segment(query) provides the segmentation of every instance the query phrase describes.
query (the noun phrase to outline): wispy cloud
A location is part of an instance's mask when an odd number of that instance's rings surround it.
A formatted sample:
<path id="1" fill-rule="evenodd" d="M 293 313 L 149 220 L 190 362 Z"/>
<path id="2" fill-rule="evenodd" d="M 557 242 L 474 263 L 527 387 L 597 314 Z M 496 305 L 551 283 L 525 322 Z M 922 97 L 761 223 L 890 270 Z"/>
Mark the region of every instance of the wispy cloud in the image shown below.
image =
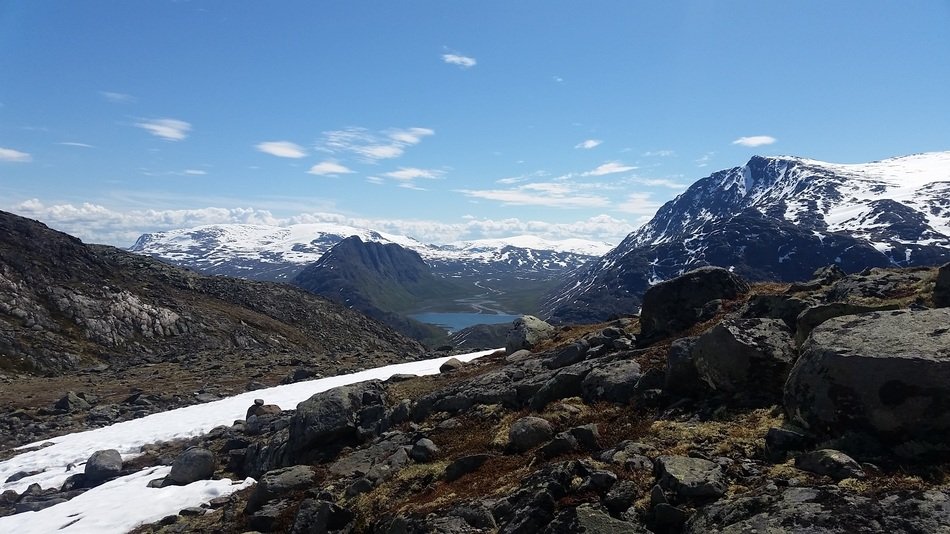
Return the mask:
<path id="1" fill-rule="evenodd" d="M 95 148 L 95 146 L 93 145 L 88 144 L 79 142 L 59 142 L 58 145 L 67 146 L 87 148 Z"/>
<path id="2" fill-rule="evenodd" d="M 588 139 L 577 144 L 574 148 L 579 149 L 592 149 L 602 144 L 603 140 L 593 139 Z"/>
<path id="3" fill-rule="evenodd" d="M 542 178 L 551 175 L 547 171 L 539 170 L 531 173 L 515 176 L 503 178 L 496 180 L 496 183 L 508 185 L 524 182 L 534 178 Z"/>
<path id="4" fill-rule="evenodd" d="M 194 176 L 207 175 L 207 172 L 203 170 L 197 169 L 187 169 L 183 171 L 183 174 L 188 175 Z"/>
<path id="5" fill-rule="evenodd" d="M 450 53 L 446 53 L 441 56 L 443 61 L 448 64 L 456 65 L 464 69 L 470 68 L 478 64 L 475 58 L 458 54 Z"/>
<path id="6" fill-rule="evenodd" d="M 183 120 L 163 118 L 165 119 L 144 119 L 140 122 L 136 123 L 135 126 L 144 129 L 153 135 L 169 141 L 180 141 L 185 139 L 191 129 L 191 124 Z"/>
<path id="7" fill-rule="evenodd" d="M 412 167 L 402 167 L 396 171 L 392 171 L 384 174 L 385 176 L 401 181 L 407 182 L 416 179 L 440 179 L 444 173 L 443 171 L 431 169 L 424 169 Z"/>
<path id="8" fill-rule="evenodd" d="M 716 153 L 717 152 L 707 152 L 695 160 L 697 167 L 701 168 L 706 167 Z"/>
<path id="9" fill-rule="evenodd" d="M 505 205 L 529 205 L 562 208 L 588 208 L 605 207 L 610 204 L 610 200 L 604 196 L 582 192 L 586 188 L 577 184 L 566 182 L 535 182 L 507 189 L 472 190 L 468 189 L 456 190 L 467 197 L 498 201 Z"/>
<path id="10" fill-rule="evenodd" d="M 652 178 L 636 178 L 636 182 L 647 186 L 656 187 L 663 187 L 676 190 L 681 190 L 686 188 L 687 184 L 678 182 L 665 178 L 660 178 L 656 179 Z"/>
<path id="11" fill-rule="evenodd" d="M 323 132 L 323 138 L 317 146 L 318 150 L 333 153 L 351 153 L 357 155 L 367 162 L 376 162 L 380 160 L 400 157 L 404 153 L 406 148 L 419 144 L 423 138 L 434 135 L 434 130 L 420 127 L 402 128 L 393 128 L 377 132 L 372 132 L 364 128 L 352 127 L 341 130 L 335 130 Z"/>
<path id="12" fill-rule="evenodd" d="M 373 184 L 380 185 L 385 183 L 385 180 L 383 178 L 376 176 L 368 176 L 367 178 L 366 176 L 366 181 Z"/>
<path id="13" fill-rule="evenodd" d="M 628 196 L 626 200 L 620 203 L 617 207 L 618 210 L 627 213 L 644 216 L 652 216 L 661 205 L 655 201 L 651 200 L 651 193 L 633 193 Z"/>
<path id="14" fill-rule="evenodd" d="M 605 163 L 590 171 L 583 173 L 584 176 L 601 176 L 605 175 L 625 172 L 634 170 L 638 167 L 626 165 L 620 162 L 614 161 Z"/>
<path id="15" fill-rule="evenodd" d="M 740 137 L 732 142 L 733 145 L 739 145 L 747 147 L 755 147 L 773 144 L 778 140 L 772 136 L 764 135 L 759 135 L 755 136 Z"/>
<path id="16" fill-rule="evenodd" d="M 301 158 L 306 156 L 307 154 L 304 148 L 290 141 L 267 141 L 255 145 L 256 149 L 261 152 L 278 157 L 287 158 Z"/>
<path id="17" fill-rule="evenodd" d="M 428 189 L 418 186 L 412 182 L 403 182 L 398 185 L 398 187 L 412 190 L 421 191 L 428 191 Z"/>
<path id="18" fill-rule="evenodd" d="M 342 174 L 348 174 L 356 172 L 343 165 L 333 161 L 324 161 L 312 166 L 308 172 L 309 174 L 320 175 L 328 175 L 330 176 Z"/>
<path id="19" fill-rule="evenodd" d="M 110 102 L 115 103 L 122 104 L 133 103 L 137 100 L 134 96 L 127 94 L 118 92 L 104 91 L 100 91 L 99 94 L 105 99 Z"/>
<path id="20" fill-rule="evenodd" d="M 0 161 L 5 162 L 25 163 L 33 160 L 31 154 L 17 150 L 9 148 L 0 147 Z"/>
<path id="21" fill-rule="evenodd" d="M 642 153 L 643 157 L 670 157 L 675 156 L 675 151 L 671 150 L 664 149 L 664 150 L 649 151 Z"/>

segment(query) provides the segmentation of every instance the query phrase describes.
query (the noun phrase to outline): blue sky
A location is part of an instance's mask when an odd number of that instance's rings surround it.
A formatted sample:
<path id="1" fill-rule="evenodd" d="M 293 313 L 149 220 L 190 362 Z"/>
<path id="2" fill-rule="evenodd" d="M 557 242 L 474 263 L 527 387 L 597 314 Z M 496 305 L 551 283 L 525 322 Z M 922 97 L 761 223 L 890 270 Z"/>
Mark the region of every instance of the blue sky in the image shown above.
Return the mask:
<path id="1" fill-rule="evenodd" d="M 814 1 L 414 1 L 16 1 L 0 0 L 0 208 L 33 217 L 90 241 L 127 246 L 142 232 L 220 222 L 288 223 L 330 221 L 362 225 L 432 241 L 532 233 L 548 237 L 584 237 L 616 242 L 691 183 L 714 171 L 743 164 L 752 154 L 790 154 L 837 162 L 861 162 L 918 152 L 950 149 L 950 1 Z"/>

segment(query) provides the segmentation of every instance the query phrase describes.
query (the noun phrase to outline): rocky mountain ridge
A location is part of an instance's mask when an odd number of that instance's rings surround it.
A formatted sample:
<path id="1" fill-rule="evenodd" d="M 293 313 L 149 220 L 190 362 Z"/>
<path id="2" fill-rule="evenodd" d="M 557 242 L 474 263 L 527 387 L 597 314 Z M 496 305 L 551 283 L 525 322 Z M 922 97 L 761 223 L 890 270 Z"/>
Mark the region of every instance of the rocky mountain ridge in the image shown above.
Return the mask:
<path id="1" fill-rule="evenodd" d="M 654 284 L 707 264 L 724 267 L 752 280 L 796 281 L 806 279 L 813 270 L 833 263 L 849 273 L 873 267 L 937 265 L 950 260 L 950 151 L 914 155 L 866 164 L 844 165 L 793 157 L 753 157 L 746 165 L 720 171 L 700 180 L 660 209 L 654 218 L 597 261 L 591 262 L 546 299 L 543 310 L 556 320 L 568 322 L 601 320 L 636 309 L 645 290 Z"/>

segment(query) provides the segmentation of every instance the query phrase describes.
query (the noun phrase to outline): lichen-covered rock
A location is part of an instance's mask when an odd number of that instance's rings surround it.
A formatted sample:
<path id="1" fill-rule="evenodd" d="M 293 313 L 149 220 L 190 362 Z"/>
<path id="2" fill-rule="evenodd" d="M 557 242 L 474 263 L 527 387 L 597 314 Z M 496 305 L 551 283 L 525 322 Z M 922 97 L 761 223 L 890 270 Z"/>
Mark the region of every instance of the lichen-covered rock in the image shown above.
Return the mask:
<path id="1" fill-rule="evenodd" d="M 267 502 L 291 491 L 308 488 L 313 482 L 315 473 L 313 467 L 304 465 L 298 465 L 267 472 L 261 477 L 250 496 L 247 505 L 247 512 L 251 513 L 259 509 Z"/>
<path id="2" fill-rule="evenodd" d="M 87 461 L 85 466 L 84 473 L 87 481 L 94 483 L 102 481 L 119 475 L 122 469 L 122 459 L 120 454 L 116 449 L 99 450 L 92 454 Z"/>
<path id="3" fill-rule="evenodd" d="M 586 376 L 581 383 L 582 395 L 587 402 L 594 402 L 603 400 L 620 403 L 626 403 L 633 397 L 636 386 L 642 375 L 640 365 L 632 360 L 619 360 L 595 366 Z"/>
<path id="4" fill-rule="evenodd" d="M 691 351 L 699 378 L 715 391 L 733 393 L 744 390 L 751 384 L 755 384 L 755 390 L 762 393 L 779 392 L 786 378 L 794 356 L 790 331 L 781 319 L 739 319 L 724 321 L 696 339 Z"/>
<path id="5" fill-rule="evenodd" d="M 831 319 L 815 329 L 803 347 L 801 355 L 791 372 L 784 391 L 784 405 L 790 419 L 819 436 L 834 437 L 852 433 L 868 435 L 886 444 L 899 445 L 897 453 L 913 456 L 930 451 L 950 452 L 950 313 L 950 309 L 941 308 L 932 310 L 877 312 Z"/>
<path id="6" fill-rule="evenodd" d="M 704 459 L 680 456 L 660 456 L 657 460 L 657 466 L 659 485 L 668 490 L 673 492 L 681 498 L 713 498 L 722 496 L 725 492 L 727 485 L 725 476 L 721 468 L 715 463 Z"/>
<path id="7" fill-rule="evenodd" d="M 531 349 L 539 342 L 552 336 L 556 329 L 548 323 L 536 317 L 529 315 L 525 315 L 513 321 L 512 326 L 507 335 L 506 340 L 506 354 L 511 354 L 522 349 Z"/>
<path id="8" fill-rule="evenodd" d="M 832 318 L 848 315 L 852 315 L 877 311 L 884 311 L 898 309 L 897 305 L 868 306 L 842 302 L 834 302 L 810 307 L 801 312 L 796 319 L 796 329 L 795 340 L 796 346 L 801 346 L 815 327 Z"/>
<path id="9" fill-rule="evenodd" d="M 733 299 L 749 290 L 749 284 L 730 271 L 717 267 L 704 267 L 686 273 L 678 277 L 652 286 L 644 295 L 640 319 L 642 336 L 647 339 L 655 339 L 687 329 L 698 321 L 702 315 L 703 309 L 708 302 L 719 299 Z"/>
<path id="10" fill-rule="evenodd" d="M 795 466 L 799 469 L 822 475 L 826 475 L 838 480 L 849 478 L 865 478 L 865 473 L 858 463 L 852 458 L 843 452 L 832 449 L 821 449 L 803 454 L 796 459 Z"/>
<path id="11" fill-rule="evenodd" d="M 210 479 L 214 472 L 216 467 L 216 460 L 214 455 L 210 450 L 199 447 L 192 447 L 180 454 L 173 463 L 169 474 L 166 478 L 166 483 L 173 485 L 186 485 L 199 480 Z"/>
<path id="12" fill-rule="evenodd" d="M 933 294 L 933 298 L 935 306 L 940 307 L 950 307 L 950 262 L 940 267 L 937 274 Z"/>
<path id="13" fill-rule="evenodd" d="M 553 434 L 553 430 L 551 424 L 546 420 L 542 418 L 533 416 L 528 416 L 515 421 L 510 427 L 508 435 L 510 449 L 515 452 L 523 452 L 542 444 L 551 439 Z"/>

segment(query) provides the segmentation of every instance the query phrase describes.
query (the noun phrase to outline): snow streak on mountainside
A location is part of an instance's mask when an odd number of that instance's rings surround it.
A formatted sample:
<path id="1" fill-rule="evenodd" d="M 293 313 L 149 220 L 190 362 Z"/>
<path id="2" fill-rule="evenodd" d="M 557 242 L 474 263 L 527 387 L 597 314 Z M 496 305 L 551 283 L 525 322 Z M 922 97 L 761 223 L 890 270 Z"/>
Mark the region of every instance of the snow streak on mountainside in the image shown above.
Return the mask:
<path id="1" fill-rule="evenodd" d="M 282 227 L 235 224 L 210 225 L 142 235 L 129 250 L 152 256 L 209 274 L 227 275 L 263 280 L 289 280 L 307 265 L 314 263 L 327 251 L 346 237 L 356 236 L 365 242 L 394 243 L 418 253 L 437 274 L 448 276 L 477 273 L 482 274 L 509 272 L 547 276 L 565 273 L 608 251 L 610 244 L 576 239 L 546 240 L 532 236 L 464 241 L 443 245 L 425 244 L 409 237 L 330 223 L 316 223 Z"/>
<path id="2" fill-rule="evenodd" d="M 950 260 L 950 152 L 935 152 L 896 158 L 865 164 L 835 164 L 795 157 L 753 157 L 746 165 L 715 173 L 694 183 L 688 190 L 664 205 L 650 222 L 629 235 L 619 246 L 588 266 L 547 300 L 546 309 L 555 319 L 579 321 L 602 320 L 614 314 L 635 313 L 644 290 L 650 285 L 707 264 L 727 267 L 752 280 L 805 280 L 818 267 L 834 263 L 851 272 L 871 267 L 931 265 Z"/>

